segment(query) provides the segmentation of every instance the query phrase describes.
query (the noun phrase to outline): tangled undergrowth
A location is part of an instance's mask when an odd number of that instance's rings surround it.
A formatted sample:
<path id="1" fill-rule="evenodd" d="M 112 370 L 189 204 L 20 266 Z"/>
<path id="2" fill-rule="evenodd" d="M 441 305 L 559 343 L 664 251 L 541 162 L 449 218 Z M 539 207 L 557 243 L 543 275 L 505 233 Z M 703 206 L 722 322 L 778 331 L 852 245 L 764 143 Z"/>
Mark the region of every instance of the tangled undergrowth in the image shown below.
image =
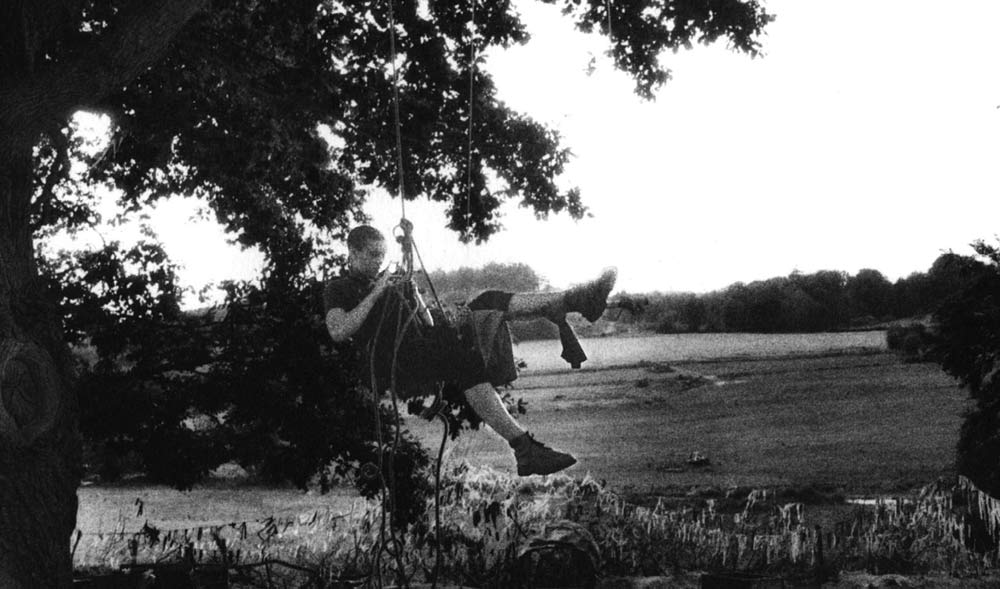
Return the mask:
<path id="1" fill-rule="evenodd" d="M 563 546 L 603 575 L 652 575 L 680 570 L 737 570 L 793 575 L 865 570 L 876 573 L 944 573 L 956 576 L 996 574 L 1000 560 L 1000 502 L 982 492 L 965 478 L 928 485 L 917 498 L 878 499 L 872 506 L 859 506 L 851 519 L 824 531 L 806 521 L 806 507 L 800 503 L 779 504 L 774 493 L 753 490 L 738 510 L 721 510 L 713 500 L 701 500 L 687 507 L 635 506 L 592 478 L 575 479 L 565 476 L 518 478 L 487 468 L 460 465 L 442 479 L 439 533 L 436 529 L 432 502 L 424 518 L 402 530 L 387 530 L 378 503 L 359 502 L 348 514 L 312 513 L 288 521 L 265 520 L 247 524 L 164 532 L 148 526 L 134 535 L 111 534 L 82 541 L 78 535 L 74 551 L 79 568 L 119 569 L 180 562 L 231 569 L 230 586 L 274 586 L 262 583 L 261 563 L 268 563 L 269 584 L 279 573 L 295 587 L 294 580 L 351 580 L 372 586 L 420 583 L 431 580 L 487 587 L 511 586 L 512 578 L 524 572 L 525 557 L 537 547 Z"/>

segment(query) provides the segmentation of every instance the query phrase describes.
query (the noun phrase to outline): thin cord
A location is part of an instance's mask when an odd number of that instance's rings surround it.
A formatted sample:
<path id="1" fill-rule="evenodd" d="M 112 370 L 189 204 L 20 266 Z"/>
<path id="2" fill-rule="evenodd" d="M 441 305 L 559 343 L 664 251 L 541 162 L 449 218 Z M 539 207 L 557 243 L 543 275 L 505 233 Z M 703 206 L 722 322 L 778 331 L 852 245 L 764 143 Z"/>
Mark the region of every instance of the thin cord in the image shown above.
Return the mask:
<path id="1" fill-rule="evenodd" d="M 469 89 L 468 120 L 467 139 L 468 143 L 467 150 L 467 189 L 466 212 L 466 223 L 471 224 L 472 177 L 473 120 L 474 110 L 474 77 L 476 69 L 476 46 L 475 42 L 476 28 L 475 16 L 476 0 L 470 0 L 471 12 L 471 23 L 469 57 Z"/>
<path id="2" fill-rule="evenodd" d="M 612 0 L 606 0 L 607 25 L 607 29 L 609 38 L 613 41 L 612 20 Z"/>
<path id="3" fill-rule="evenodd" d="M 376 575 L 376 587 L 382 588 L 381 556 L 385 549 L 386 513 L 387 505 L 391 511 L 392 506 L 388 505 L 387 492 L 387 486 L 384 474 L 384 442 L 382 432 L 382 422 L 378 396 L 379 392 L 378 381 L 376 374 L 375 359 L 378 347 L 378 338 L 387 315 L 387 305 L 382 305 L 381 313 L 374 335 L 368 346 L 369 372 L 372 393 L 374 397 L 373 407 L 376 425 L 377 459 L 377 475 L 380 483 L 379 494 L 382 507 L 380 518 L 379 538 L 372 565 L 373 570 Z"/>
<path id="4" fill-rule="evenodd" d="M 382 587 L 382 553 L 386 552 L 395 560 L 397 579 L 405 584 L 405 566 L 402 559 L 403 549 L 401 540 L 396 533 L 397 488 L 395 474 L 396 458 L 401 436 L 401 424 L 398 405 L 398 366 L 399 354 L 405 334 L 413 326 L 419 309 L 415 307 L 410 309 L 404 320 L 403 308 L 406 304 L 406 298 L 399 285 L 388 291 L 387 295 L 399 297 L 401 304 L 397 306 L 396 327 L 391 356 L 389 391 L 394 412 L 394 434 L 388 449 L 388 476 L 386 478 L 385 441 L 382 435 L 383 425 L 378 401 L 379 391 L 378 380 L 376 375 L 375 356 L 379 350 L 378 342 L 386 326 L 390 305 L 386 303 L 382 305 L 379 318 L 374 335 L 368 346 L 369 372 L 372 390 L 375 397 L 374 408 L 378 449 L 378 474 L 380 485 L 380 497 L 382 508 L 379 538 L 373 564 L 377 586 Z M 387 518 L 390 530 L 388 542 L 386 538 Z"/>
<path id="5" fill-rule="evenodd" d="M 436 414 L 443 424 L 443 428 L 442 437 L 438 452 L 435 470 L 435 563 L 432 581 L 432 589 L 436 589 L 439 575 L 441 571 L 443 556 L 441 552 L 440 497 L 441 475 L 441 469 L 444 451 L 449 433 L 449 424 L 442 405 L 440 406 Z M 439 399 L 442 394 L 440 388 L 438 394 Z M 434 401 L 437 403 L 438 399 Z"/>
<path id="6" fill-rule="evenodd" d="M 386 506 L 388 502 L 390 527 L 394 527 L 396 503 L 395 457 L 400 439 L 400 419 L 398 409 L 397 384 L 397 372 L 398 356 L 405 333 L 415 319 L 418 309 L 414 308 L 404 322 L 401 307 L 397 316 L 397 330 L 393 348 L 389 387 L 395 412 L 395 433 L 389 454 L 390 458 L 389 481 L 385 481 L 384 441 L 382 435 L 382 423 L 378 400 L 377 382 L 374 357 L 378 350 L 377 341 L 387 315 L 388 305 L 383 305 L 381 316 L 373 338 L 369 345 L 369 366 L 372 389 L 375 395 L 375 410 L 378 450 L 378 472 L 383 509 L 381 516 L 379 547 L 376 553 L 374 566 L 378 586 L 382 586 L 381 565 L 381 554 L 388 549 L 385 542 Z M 388 10 L 393 86 L 393 110 L 397 157 L 398 189 L 401 207 L 401 219 L 406 220 L 404 171 L 399 101 L 399 79 L 396 65 L 397 57 L 393 0 L 388 0 Z M 467 221 L 471 216 L 471 179 L 474 76 L 476 53 L 474 39 L 470 46 L 469 102 L 467 200 Z M 440 540 L 439 504 L 440 468 L 444 445 L 444 439 L 439 451 L 435 487 L 436 545 Z M 394 555 L 397 565 L 397 576 L 406 582 L 399 539 L 392 533 L 391 538 L 394 545 Z M 410 235 L 404 228 L 408 261 L 407 272 L 412 277 L 412 252 L 415 248 Z M 435 565 L 435 587 L 440 567 L 440 553 L 438 552 Z M 471 1 L 473 36 L 475 29 L 475 0 Z M 418 250 L 418 260 L 426 278 L 430 281 Z M 432 292 L 439 306 L 436 291 L 431 283 Z M 448 432 L 447 422 L 444 418 L 445 424 L 445 440 Z"/>
<path id="7" fill-rule="evenodd" d="M 419 250 L 415 241 L 412 241 L 412 247 L 415 254 L 416 254 L 420 269 L 424 276 L 433 296 L 436 307 L 440 310 L 443 310 L 443 305 L 439 297 L 435 287 L 428 272 L 422 260 Z"/>

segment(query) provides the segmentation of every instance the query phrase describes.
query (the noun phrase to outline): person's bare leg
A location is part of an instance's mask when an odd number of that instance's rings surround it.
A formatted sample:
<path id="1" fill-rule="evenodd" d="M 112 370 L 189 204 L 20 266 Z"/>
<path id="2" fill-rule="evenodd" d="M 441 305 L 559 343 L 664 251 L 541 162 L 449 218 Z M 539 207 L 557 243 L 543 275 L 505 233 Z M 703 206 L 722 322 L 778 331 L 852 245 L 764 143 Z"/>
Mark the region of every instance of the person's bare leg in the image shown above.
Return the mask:
<path id="1" fill-rule="evenodd" d="M 480 383 L 468 389 L 464 393 L 465 398 L 476 414 L 500 436 L 509 442 L 526 433 L 525 429 L 510 415 L 493 386 L 488 383 Z"/>
<path id="2" fill-rule="evenodd" d="M 513 293 L 506 311 L 511 318 L 518 318 L 534 316 L 545 317 L 557 322 L 568 312 L 580 312 L 590 322 L 596 321 L 604 311 L 607 298 L 615 283 L 617 274 L 615 269 L 610 268 L 603 271 L 600 277 L 588 283 L 571 288 L 567 291 L 548 293 Z"/>
<path id="3" fill-rule="evenodd" d="M 550 316 L 558 314 L 560 310 L 564 305 L 564 292 L 554 292 L 552 293 L 514 293 L 508 306 L 508 314 L 512 317 Z M 566 310 L 561 310 L 564 315 Z"/>
<path id="4" fill-rule="evenodd" d="M 568 454 L 554 450 L 537 441 L 515 421 L 503 404 L 493 386 L 488 383 L 480 383 L 466 390 L 464 394 L 467 401 L 480 418 L 498 434 L 505 439 L 514 450 L 518 475 L 525 476 L 536 474 L 547 475 L 564 469 L 576 463 L 576 459 Z"/>

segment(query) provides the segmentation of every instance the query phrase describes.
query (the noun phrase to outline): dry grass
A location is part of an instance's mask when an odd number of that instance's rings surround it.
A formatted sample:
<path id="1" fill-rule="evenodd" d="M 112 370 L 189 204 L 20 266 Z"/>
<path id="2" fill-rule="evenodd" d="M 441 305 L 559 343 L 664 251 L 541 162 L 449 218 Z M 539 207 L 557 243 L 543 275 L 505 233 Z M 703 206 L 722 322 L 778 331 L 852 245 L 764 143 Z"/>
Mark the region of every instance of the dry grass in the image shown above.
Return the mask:
<path id="1" fill-rule="evenodd" d="M 434 528 L 432 508 L 426 520 L 395 536 L 383 526 L 379 505 L 368 502 L 345 514 L 324 513 L 283 520 L 268 520 L 254 527 L 213 526 L 182 533 L 164 533 L 154 530 L 106 537 L 81 548 L 88 563 L 116 569 L 119 565 L 168 562 L 221 563 L 232 566 L 278 560 L 310 569 L 323 579 L 332 580 L 345 576 L 378 576 L 393 580 L 422 581 L 434 568 L 438 545 L 443 555 L 442 577 L 450 581 L 477 586 L 502 586 L 511 580 L 519 553 L 554 525 L 575 526 L 591 536 L 603 575 L 653 575 L 675 570 L 743 570 L 788 575 L 811 574 L 816 571 L 861 570 L 877 573 L 945 572 L 951 575 L 995 574 L 1000 564 L 1000 504 L 960 477 L 954 485 L 934 484 L 913 500 L 881 501 L 872 509 L 859 509 L 851 525 L 824 531 L 812 526 L 801 503 L 782 503 L 769 491 L 752 491 L 736 513 L 722 513 L 711 499 L 699 507 L 635 506 L 591 478 L 576 479 L 566 476 L 514 478 L 489 468 L 462 466 L 444 478 L 440 537 Z"/>

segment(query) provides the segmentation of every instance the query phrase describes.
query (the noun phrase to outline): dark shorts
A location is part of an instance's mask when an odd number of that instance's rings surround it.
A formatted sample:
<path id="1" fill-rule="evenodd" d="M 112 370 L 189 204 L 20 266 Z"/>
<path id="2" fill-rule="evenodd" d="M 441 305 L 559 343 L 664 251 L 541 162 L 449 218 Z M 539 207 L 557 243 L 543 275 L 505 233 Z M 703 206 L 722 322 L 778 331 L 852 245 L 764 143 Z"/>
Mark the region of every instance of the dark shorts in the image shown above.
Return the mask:
<path id="1" fill-rule="evenodd" d="M 504 312 L 511 294 L 498 291 L 487 291 L 466 305 L 447 308 L 443 311 L 434 310 L 435 324 L 432 328 L 412 327 L 406 330 L 396 353 L 381 354 L 376 361 L 376 376 L 380 390 L 385 390 L 392 386 L 393 366 L 395 366 L 395 386 L 398 397 L 403 398 L 435 394 L 441 384 L 454 385 L 462 391 L 480 383 L 489 383 L 495 386 L 507 385 L 517 378 L 517 371 L 513 356 L 511 336 Z"/>

